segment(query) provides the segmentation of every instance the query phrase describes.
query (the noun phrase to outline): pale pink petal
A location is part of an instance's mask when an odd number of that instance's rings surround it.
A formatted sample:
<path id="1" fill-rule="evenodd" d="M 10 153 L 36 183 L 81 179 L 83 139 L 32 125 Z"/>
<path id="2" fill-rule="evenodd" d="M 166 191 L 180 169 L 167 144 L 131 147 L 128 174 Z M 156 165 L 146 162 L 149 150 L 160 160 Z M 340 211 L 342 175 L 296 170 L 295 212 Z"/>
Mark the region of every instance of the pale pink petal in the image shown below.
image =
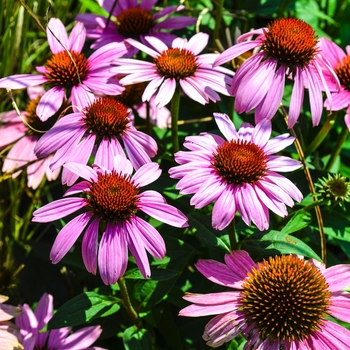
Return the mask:
<path id="1" fill-rule="evenodd" d="M 339 264 L 341 265 L 336 265 L 326 269 L 323 273 L 324 276 L 329 286 L 328 289 L 332 292 L 336 292 L 341 291 L 350 286 L 350 265 L 344 264 Z"/>
<path id="2" fill-rule="evenodd" d="M 68 50 L 73 51 L 79 53 L 82 51 L 85 41 L 86 35 L 86 31 L 84 26 L 83 23 L 78 22 L 73 28 L 69 36 L 68 41 Z"/>
<path id="3" fill-rule="evenodd" d="M 162 171 L 159 167 L 159 163 L 148 163 L 139 168 L 135 173 L 132 178 L 132 179 L 137 187 L 138 186 L 142 187 L 147 185 L 157 180 L 160 176 Z"/>
<path id="4" fill-rule="evenodd" d="M 175 92 L 176 85 L 176 81 L 177 80 L 168 78 L 163 81 L 163 83 L 160 87 L 155 99 L 155 103 L 159 108 L 163 107 L 168 103 L 169 103 L 173 96 Z"/>
<path id="5" fill-rule="evenodd" d="M 41 75 L 29 74 L 17 74 L 19 75 L 14 75 L 0 79 L 0 88 L 17 89 L 21 89 L 29 87 L 34 86 L 40 85 L 47 82 L 48 80 L 47 78 Z"/>
<path id="6" fill-rule="evenodd" d="M 36 113 L 41 120 L 41 121 L 45 121 L 48 119 L 58 111 L 62 104 L 65 97 L 65 92 L 63 88 L 58 86 L 54 86 L 49 90 L 42 96 L 36 109 Z"/>
<path id="7" fill-rule="evenodd" d="M 226 114 L 222 113 L 213 113 L 214 117 L 219 129 L 228 141 L 235 140 L 237 140 L 239 137 L 235 127 L 230 118 Z"/>
<path id="8" fill-rule="evenodd" d="M 47 34 L 47 38 L 51 51 L 55 54 L 62 51 L 67 50 L 69 49 L 68 45 L 68 36 L 65 28 L 63 24 L 60 19 L 56 18 L 51 18 L 49 22 L 48 23 L 46 32 Z"/>

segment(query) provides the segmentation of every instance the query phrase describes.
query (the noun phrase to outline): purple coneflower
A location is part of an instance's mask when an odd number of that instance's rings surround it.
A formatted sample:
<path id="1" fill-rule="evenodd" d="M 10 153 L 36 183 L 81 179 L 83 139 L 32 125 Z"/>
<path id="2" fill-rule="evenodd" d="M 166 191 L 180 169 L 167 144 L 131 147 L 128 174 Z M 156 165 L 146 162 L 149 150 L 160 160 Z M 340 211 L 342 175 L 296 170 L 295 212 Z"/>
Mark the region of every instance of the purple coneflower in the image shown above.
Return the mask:
<path id="1" fill-rule="evenodd" d="M 183 8 L 183 6 L 169 6 L 154 14 L 151 11 L 157 0 L 140 0 L 140 4 L 138 0 L 121 0 L 117 1 L 111 0 L 98 0 L 98 3 L 112 16 L 110 20 L 105 17 L 92 14 L 79 14 L 76 19 L 84 24 L 86 28 L 88 38 L 95 40 L 91 47 L 96 49 L 112 42 L 122 42 L 126 39 L 133 39 L 143 41 L 145 36 L 156 37 L 167 44 L 171 43 L 175 36 L 161 30 L 171 30 L 184 28 L 194 24 L 197 19 L 185 16 L 180 16 L 168 18 L 173 14 Z M 130 57 L 139 51 L 134 47 L 129 47 L 128 57 Z"/>
<path id="2" fill-rule="evenodd" d="M 0 88 L 19 89 L 49 83 L 50 88 L 44 95 L 38 104 L 36 112 L 40 119 L 44 121 L 57 112 L 63 101 L 66 97 L 70 98 L 73 108 L 80 108 L 84 107 L 93 100 L 94 93 L 99 94 L 117 95 L 121 93 L 124 89 L 110 71 L 110 64 L 111 60 L 119 57 L 126 53 L 125 45 L 116 43 L 110 44 L 96 51 L 88 58 L 81 52 L 85 41 L 86 34 L 85 29 L 82 23 L 77 23 L 68 38 L 66 30 L 61 21 L 56 18 L 51 18 L 48 24 L 47 31 L 47 36 L 50 48 L 53 54 L 47 61 L 45 66 L 35 67 L 40 74 L 24 74 L 14 75 L 0 79 Z"/>
<path id="3" fill-rule="evenodd" d="M 135 129 L 129 117 L 130 111 L 122 102 L 110 97 L 97 98 L 81 112 L 69 114 L 60 119 L 39 141 L 34 150 L 38 157 L 42 157 L 55 152 L 52 163 L 51 168 L 54 169 L 68 162 L 75 162 L 86 164 L 93 153 L 95 156 L 95 163 L 107 167 L 113 164 L 115 154 L 125 155 L 119 140 L 123 141 L 127 154 L 136 170 L 145 164 L 151 162 L 150 157 L 154 157 L 157 152 L 157 145 L 153 138 L 146 134 Z M 64 170 L 62 178 L 62 182 L 70 186 L 77 180 L 78 176 Z"/>
<path id="4" fill-rule="evenodd" d="M 304 97 L 304 87 L 308 86 L 312 121 L 314 126 L 318 125 L 322 112 L 322 86 L 330 99 L 330 90 L 325 81 L 322 68 L 328 70 L 338 85 L 338 79 L 327 61 L 323 59 L 317 46 L 318 42 L 312 27 L 300 19 L 290 18 L 281 18 L 273 21 L 268 27 L 255 30 L 242 35 L 237 40 L 237 44 L 223 52 L 213 65 L 219 65 L 235 58 L 252 49 L 261 47 L 261 51 L 249 57 L 238 69 L 232 81 L 231 95 L 235 97 L 235 108 L 238 113 L 247 112 L 255 108 L 255 119 L 256 123 L 265 118 L 270 119 L 274 116 L 280 105 L 283 94 L 286 75 L 294 80 L 294 84 L 290 102 L 288 123 L 288 127 L 293 127 L 299 117 Z M 245 41 L 253 35 L 257 35 L 256 39 Z"/>
<path id="5" fill-rule="evenodd" d="M 24 345 L 24 350 L 34 350 L 38 349 L 53 350 L 71 350 L 75 349 L 98 350 L 106 350 L 102 348 L 91 346 L 98 338 L 102 331 L 101 326 L 92 326 L 83 328 L 71 334 L 71 328 L 67 327 L 52 330 L 44 332 L 40 332 L 53 316 L 53 297 L 49 294 L 44 293 L 39 301 L 34 312 L 31 309 L 26 303 L 21 306 L 22 314 L 16 318 L 16 324 L 20 329 L 20 333 L 23 345 Z"/>
<path id="6" fill-rule="evenodd" d="M 151 190 L 140 192 L 140 187 L 147 185 L 156 180 L 160 176 L 161 172 L 157 163 L 148 163 L 139 168 L 131 178 L 132 165 L 127 159 L 117 155 L 114 160 L 114 164 L 107 169 L 96 165 L 92 168 L 78 163 L 69 163 L 64 166 L 84 179 L 68 190 L 65 195 L 77 193 L 82 193 L 84 197 L 71 197 L 54 201 L 35 211 L 33 221 L 38 222 L 49 222 L 60 219 L 83 208 L 83 212 L 65 225 L 58 235 L 51 250 L 50 258 L 54 264 L 59 262 L 72 246 L 83 231 L 85 231 L 82 243 L 82 254 L 85 265 L 89 272 L 96 274 L 98 254 L 98 265 L 102 280 L 106 284 L 114 284 L 125 272 L 128 259 L 127 249 L 129 248 L 144 278 L 150 276 L 150 268 L 146 251 L 158 259 L 164 258 L 165 252 L 165 242 L 158 232 L 149 223 L 137 216 L 139 210 L 160 221 L 176 227 L 187 227 L 187 219 L 181 212 L 174 207 L 167 204 L 164 199 L 158 192 Z M 99 231 L 103 232 L 101 240 L 98 247 L 98 239 Z"/>
<path id="7" fill-rule="evenodd" d="M 13 178 L 17 177 L 25 167 L 27 175 L 27 183 L 28 187 L 35 189 L 39 186 L 45 176 L 50 181 L 56 180 L 60 171 L 60 166 L 53 171 L 48 167 L 52 161 L 52 155 L 49 154 L 45 157 L 40 159 L 35 156 L 34 149 L 37 143 L 46 131 L 49 130 L 68 104 L 64 103 L 59 109 L 55 115 L 46 122 L 42 122 L 36 114 L 36 108 L 41 98 L 45 91 L 42 87 L 28 88 L 28 93 L 30 100 L 25 110 L 21 114 L 26 124 L 25 125 L 15 111 L 4 112 L 0 114 L 0 121 L 4 124 L 0 126 L 0 149 L 12 145 L 3 163 L 2 172 L 11 174 Z"/>
<path id="8" fill-rule="evenodd" d="M 214 113 L 215 120 L 226 141 L 218 135 L 203 133 L 198 136 L 187 136 L 184 145 L 190 152 L 179 151 L 175 155 L 175 160 L 181 165 L 171 168 L 169 172 L 172 178 L 181 179 L 175 187 L 183 194 L 194 194 L 190 202 L 196 208 L 201 208 L 216 200 L 213 209 L 212 224 L 215 229 L 221 230 L 228 226 L 238 210 L 245 224 L 250 225 L 251 221 L 261 230 L 267 229 L 269 225 L 269 209 L 282 217 L 287 215 L 286 205 L 291 206 L 295 205 L 292 199 L 300 201 L 303 195 L 291 181 L 275 172 L 285 172 L 292 171 L 301 167 L 301 163 L 288 157 L 272 155 L 293 143 L 294 139 L 287 134 L 280 135 L 270 140 L 271 132 L 271 123 L 267 120 L 263 120 L 254 127 L 247 123 L 243 123 L 238 132 L 227 114 Z"/>
<path id="9" fill-rule="evenodd" d="M 192 99 L 202 104 L 209 103 L 209 100 L 216 101 L 221 100 L 217 92 L 228 95 L 228 78 L 226 74 L 233 75 L 233 72 L 222 67 L 212 68 L 212 64 L 218 56 L 217 54 L 198 54 L 207 46 L 209 35 L 204 33 L 198 33 L 189 40 L 180 38 L 176 38 L 169 47 L 157 38 L 151 37 L 145 37 L 146 42 L 155 49 L 153 49 L 135 40 L 131 39 L 126 40 L 126 42 L 145 52 L 153 58 L 153 62 L 149 62 L 133 59 L 121 58 L 113 61 L 113 63 L 119 66 L 111 69 L 116 74 L 128 74 L 120 80 L 120 84 L 127 85 L 150 81 L 145 90 L 142 97 L 142 101 L 149 101 L 153 95 L 156 95 L 155 102 L 157 106 L 162 107 L 166 105 L 173 97 L 177 84 L 179 84 L 183 92 Z"/>
<path id="10" fill-rule="evenodd" d="M 246 251 L 233 251 L 225 257 L 225 264 L 212 260 L 199 260 L 196 265 L 197 269 L 207 278 L 213 282 L 232 289 L 230 291 L 206 294 L 197 294 L 187 293 L 184 299 L 193 303 L 179 312 L 181 316 L 195 317 L 219 314 L 206 325 L 203 338 L 211 347 L 217 347 L 231 340 L 241 333 L 246 337 L 247 342 L 244 346 L 244 350 L 297 350 L 322 349 L 336 350 L 349 348 L 350 331 L 328 319 L 329 315 L 345 322 L 350 322 L 349 304 L 350 296 L 344 289 L 349 286 L 350 274 L 350 265 L 338 265 L 325 269 L 325 265 L 315 260 L 304 260 L 301 256 L 289 255 L 271 257 L 259 263 L 255 263 Z"/>
<path id="11" fill-rule="evenodd" d="M 337 111 L 346 108 L 345 122 L 350 132 L 350 46 L 346 46 L 346 53 L 336 44 L 332 41 L 326 38 L 320 38 L 319 45 L 322 54 L 330 63 L 340 81 L 340 90 L 332 92 L 332 102 L 328 98 L 325 102 L 324 106 L 329 110 Z M 326 73 L 329 72 L 324 72 L 327 85 L 335 84 L 332 79 L 333 77 Z"/>
<path id="12" fill-rule="evenodd" d="M 9 298 L 6 296 L 0 295 L 0 350 L 23 350 L 23 346 L 19 341 L 20 334 L 18 328 L 10 320 L 15 317 L 21 314 L 21 310 L 17 307 L 10 305 L 6 305 L 2 303 L 6 302 Z"/>
<path id="13" fill-rule="evenodd" d="M 144 83 L 140 83 L 136 84 L 130 85 L 125 86 L 125 90 L 119 95 L 114 97 L 116 100 L 121 102 L 131 109 L 129 117 L 134 123 L 136 115 L 143 119 L 148 119 L 151 124 L 163 129 L 167 128 L 171 126 L 171 114 L 168 108 L 164 107 L 158 108 L 155 103 L 155 96 L 152 96 L 149 102 L 143 102 L 141 98 L 145 88 L 146 84 Z"/>

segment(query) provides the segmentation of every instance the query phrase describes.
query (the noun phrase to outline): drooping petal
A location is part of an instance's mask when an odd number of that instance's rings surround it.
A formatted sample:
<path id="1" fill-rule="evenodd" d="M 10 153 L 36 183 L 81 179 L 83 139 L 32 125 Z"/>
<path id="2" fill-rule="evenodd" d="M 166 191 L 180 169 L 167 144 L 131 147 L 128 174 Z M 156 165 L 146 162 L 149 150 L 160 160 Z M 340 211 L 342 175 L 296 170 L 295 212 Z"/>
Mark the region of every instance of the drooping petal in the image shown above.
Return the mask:
<path id="1" fill-rule="evenodd" d="M 110 223 L 107 223 L 106 231 L 103 234 L 100 243 L 98 255 L 98 264 L 101 277 L 102 281 L 107 285 L 116 283 L 116 282 L 124 273 L 126 269 L 127 265 L 127 241 L 125 229 L 122 225 L 114 225 Z"/>
<path id="2" fill-rule="evenodd" d="M 73 219 L 64 226 L 61 230 L 56 238 L 51 250 L 50 255 L 50 260 L 55 264 L 59 262 L 68 252 L 76 241 L 92 217 L 92 213 L 87 212 L 77 216 L 77 217 Z"/>
<path id="3" fill-rule="evenodd" d="M 132 223 L 131 225 L 127 220 L 125 223 L 125 231 L 127 234 L 127 241 L 129 249 L 134 258 L 137 265 L 140 271 L 144 278 L 149 278 L 151 274 L 150 267 L 148 259 L 143 242 L 143 241 L 140 237 L 140 233 L 138 232 L 138 228 Z"/>
<path id="4" fill-rule="evenodd" d="M 98 240 L 99 226 L 100 218 L 94 218 L 89 225 L 86 230 L 83 238 L 82 245 L 82 255 L 85 267 L 86 267 L 87 271 L 92 272 L 90 273 L 96 274 L 97 266 L 97 262 Z"/>

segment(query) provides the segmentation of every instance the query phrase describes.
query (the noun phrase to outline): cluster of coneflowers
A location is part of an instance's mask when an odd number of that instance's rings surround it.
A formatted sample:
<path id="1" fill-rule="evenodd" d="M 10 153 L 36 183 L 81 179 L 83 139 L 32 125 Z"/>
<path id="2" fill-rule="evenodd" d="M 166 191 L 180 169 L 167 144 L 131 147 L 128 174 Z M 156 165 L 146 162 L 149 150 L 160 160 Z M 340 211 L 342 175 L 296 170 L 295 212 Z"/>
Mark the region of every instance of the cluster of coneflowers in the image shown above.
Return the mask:
<path id="1" fill-rule="evenodd" d="M 294 82 L 287 117 L 288 128 L 293 127 L 300 115 L 306 88 L 309 92 L 312 125 L 319 125 L 323 107 L 331 111 L 350 107 L 350 56 L 327 38 L 318 40 L 312 27 L 301 20 L 292 18 L 274 20 L 268 27 L 251 31 L 238 37 L 237 43 L 222 53 L 202 53 L 207 47 L 209 35 L 200 32 L 188 39 L 177 37 L 169 31 L 193 25 L 196 19 L 184 16 L 171 16 L 181 8 L 170 6 L 155 14 L 151 11 L 156 1 L 124 1 L 99 1 L 115 20 L 90 14 L 80 14 L 69 36 L 59 18 L 51 18 L 47 25 L 47 38 L 52 54 L 44 66 L 36 67 L 36 74 L 18 74 L 0 79 L 0 88 L 27 89 L 30 101 L 25 111 L 1 113 L 0 147 L 12 146 L 3 164 L 3 171 L 16 176 L 25 169 L 29 187 L 36 189 L 44 177 L 52 181 L 61 176 L 62 184 L 69 186 L 63 198 L 48 203 L 34 212 L 33 222 L 48 223 L 76 214 L 59 232 L 50 252 L 51 263 L 58 263 L 82 235 L 82 256 L 86 269 L 93 274 L 99 273 L 105 285 L 114 284 L 126 271 L 130 251 L 144 278 L 151 277 L 151 271 L 147 253 L 160 260 L 166 255 L 166 244 L 158 231 L 140 215 L 141 211 L 163 223 L 180 228 L 188 226 L 186 215 L 168 203 L 158 191 L 141 189 L 157 180 L 162 173 L 159 164 L 152 160 L 158 153 L 157 143 L 151 136 L 135 128 L 133 113 L 149 119 L 159 126 L 171 127 L 174 156 L 177 165 L 169 169 L 169 177 L 179 180 L 176 187 L 182 195 L 193 195 L 189 202 L 197 210 L 213 203 L 212 226 L 219 231 L 228 227 L 238 213 L 246 225 L 254 224 L 259 230 L 269 229 L 269 210 L 283 218 L 288 214 L 287 208 L 302 200 L 302 194 L 292 182 L 278 173 L 294 171 L 302 166 L 299 161 L 276 154 L 295 141 L 288 133 L 271 138 L 273 118 L 280 107 L 286 79 Z M 349 331 L 328 319 L 329 315 L 349 323 L 349 293 L 343 291 L 350 283 L 350 266 L 341 264 L 327 269 L 319 262 L 292 255 L 273 257 L 256 264 L 246 252 L 237 250 L 225 256 L 225 263 L 200 259 L 196 268 L 212 282 L 231 288 L 226 292 L 203 294 L 187 294 L 184 298 L 193 304 L 180 311 L 181 316 L 217 315 L 207 324 L 203 337 L 210 346 L 217 347 L 241 334 L 247 339 L 244 349 L 348 349 Z M 27 304 L 22 306 L 22 315 L 15 320 L 19 330 L 7 330 L 19 338 L 25 349 L 87 349 L 101 334 L 100 327 L 88 327 L 70 335 L 70 328 L 43 333 L 39 332 L 53 315 L 52 296 L 44 294 L 34 315 Z M 235 108 L 238 113 L 255 111 L 255 126 L 244 122 L 238 130 L 226 113 L 214 113 L 214 119 L 222 136 L 210 133 L 187 137 L 183 145 L 188 151 L 180 151 L 177 135 L 178 109 L 181 94 L 203 105 L 220 100 L 220 95 L 235 97 Z M 220 66 L 247 52 L 249 56 L 236 71 Z M 83 50 L 86 38 L 93 40 L 91 56 L 86 56 Z M 347 110 L 345 121 L 350 129 L 350 117 Z M 323 91 L 327 98 L 323 103 Z M 166 107 L 170 103 L 171 113 Z"/>

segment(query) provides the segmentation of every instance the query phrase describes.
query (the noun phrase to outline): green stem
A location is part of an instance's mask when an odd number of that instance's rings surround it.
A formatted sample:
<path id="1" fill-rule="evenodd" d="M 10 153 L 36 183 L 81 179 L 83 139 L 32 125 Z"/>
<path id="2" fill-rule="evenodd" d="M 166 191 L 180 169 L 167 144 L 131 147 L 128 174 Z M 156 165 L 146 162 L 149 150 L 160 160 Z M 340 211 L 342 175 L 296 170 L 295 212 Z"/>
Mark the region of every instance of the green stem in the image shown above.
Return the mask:
<path id="1" fill-rule="evenodd" d="M 230 245 L 232 251 L 238 249 L 238 238 L 235 229 L 235 217 L 234 217 L 228 227 L 228 233 L 229 237 Z"/>
<path id="2" fill-rule="evenodd" d="M 179 149 L 178 130 L 178 120 L 179 112 L 180 100 L 180 96 L 181 90 L 179 85 L 177 85 L 173 97 L 171 101 L 171 131 L 172 137 L 173 153 L 175 153 L 180 150 Z"/>
<path id="3" fill-rule="evenodd" d="M 146 123 L 145 127 L 146 129 L 146 133 L 150 136 L 151 136 L 152 128 L 150 118 L 150 105 L 148 101 L 146 103 Z"/>
<path id="4" fill-rule="evenodd" d="M 318 203 L 318 200 L 312 177 L 309 169 L 307 165 L 305 156 L 303 150 L 296 133 L 294 129 L 290 127 L 290 133 L 295 139 L 294 144 L 296 148 L 300 160 L 303 165 L 305 176 L 311 193 L 314 201 Z M 322 260 L 326 265 L 326 237 L 324 231 L 324 227 L 322 213 L 319 205 L 315 206 L 315 211 L 320 234 L 321 256 Z M 283 105 L 280 106 L 280 107 L 286 123 L 288 126 L 288 115 Z"/>
<path id="5" fill-rule="evenodd" d="M 348 136 L 349 132 L 349 130 L 346 124 L 344 124 L 341 132 L 339 136 L 338 137 L 336 144 L 330 158 L 327 163 L 325 169 L 328 172 L 330 172 L 331 168 L 333 167 L 334 163 L 339 155 L 341 151 L 342 147 Z"/>
<path id="6" fill-rule="evenodd" d="M 332 113 L 330 114 L 329 114 L 324 124 L 321 129 L 311 143 L 307 148 L 304 153 L 305 157 L 306 157 L 314 152 L 323 141 L 333 126 L 334 125 L 337 114 L 338 113 Z"/>
<path id="7" fill-rule="evenodd" d="M 125 280 L 122 277 L 118 279 L 118 285 L 119 285 L 123 301 L 123 305 L 132 320 L 133 324 L 137 326 L 139 329 L 142 328 L 142 322 L 137 313 L 133 307 L 131 303 Z"/>
<path id="8" fill-rule="evenodd" d="M 219 49 L 220 49 L 219 45 L 217 45 L 217 41 L 219 38 L 219 34 L 221 25 L 223 9 L 224 0 L 217 0 L 216 2 L 215 0 L 216 8 L 215 21 L 215 25 L 213 33 L 213 39 L 214 45 L 216 44 Z"/>

